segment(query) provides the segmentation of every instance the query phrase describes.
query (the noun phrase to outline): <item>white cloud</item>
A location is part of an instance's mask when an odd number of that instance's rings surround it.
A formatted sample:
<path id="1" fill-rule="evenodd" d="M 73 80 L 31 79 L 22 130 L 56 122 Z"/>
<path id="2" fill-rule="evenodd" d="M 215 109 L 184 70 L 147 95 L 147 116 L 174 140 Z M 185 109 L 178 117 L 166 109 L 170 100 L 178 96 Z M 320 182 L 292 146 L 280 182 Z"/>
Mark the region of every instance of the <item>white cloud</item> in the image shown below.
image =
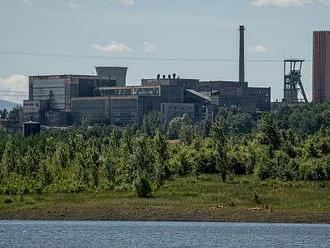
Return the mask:
<path id="1" fill-rule="evenodd" d="M 68 4 L 68 7 L 71 9 L 76 9 L 78 7 L 77 3 L 76 3 L 72 1 L 71 0 Z"/>
<path id="2" fill-rule="evenodd" d="M 118 0 L 121 5 L 128 6 L 133 6 L 135 4 L 135 0 Z"/>
<path id="3" fill-rule="evenodd" d="M 157 46 L 153 44 L 148 42 L 144 42 L 143 44 L 144 48 L 144 52 L 146 53 L 150 53 L 156 50 L 157 50 Z"/>
<path id="4" fill-rule="evenodd" d="M 93 47 L 95 49 L 109 53 L 127 53 L 132 51 L 132 49 L 128 46 L 123 43 L 118 43 L 114 41 L 112 41 L 108 44 L 103 46 L 102 45 L 94 44 Z"/>
<path id="5" fill-rule="evenodd" d="M 0 99 L 18 103 L 22 103 L 23 100 L 28 98 L 28 81 L 29 81 L 27 76 L 16 74 L 6 78 L 1 78 L 0 76 Z"/>
<path id="6" fill-rule="evenodd" d="M 264 6 L 268 6 L 287 7 L 303 7 L 308 5 L 317 4 L 326 5 L 330 6 L 330 0 L 252 0 L 252 4 L 259 7 Z"/>
<path id="7" fill-rule="evenodd" d="M 268 51 L 269 49 L 262 45 L 256 45 L 252 47 L 249 47 L 248 50 L 251 51 L 259 53 L 263 53 Z"/>

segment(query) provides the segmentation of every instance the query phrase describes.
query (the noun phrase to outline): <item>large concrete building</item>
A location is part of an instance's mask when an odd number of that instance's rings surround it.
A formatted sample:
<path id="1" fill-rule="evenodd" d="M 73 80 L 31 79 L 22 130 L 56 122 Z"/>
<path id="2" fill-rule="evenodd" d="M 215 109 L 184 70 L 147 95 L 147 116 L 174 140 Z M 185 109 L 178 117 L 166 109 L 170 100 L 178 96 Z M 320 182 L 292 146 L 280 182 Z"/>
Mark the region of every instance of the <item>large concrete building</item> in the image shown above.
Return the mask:
<path id="1" fill-rule="evenodd" d="M 243 111 L 253 113 L 265 111 L 269 111 L 271 103 L 271 87 L 249 87 L 247 82 L 231 81 L 201 81 L 196 86 L 194 90 L 203 94 L 210 97 L 212 102 L 215 106 L 226 107 L 235 106 L 239 107 Z"/>
<path id="2" fill-rule="evenodd" d="M 144 115 L 153 112 L 158 112 L 162 114 L 162 119 L 165 124 L 175 117 L 186 114 L 190 117 L 192 121 L 200 121 L 208 118 L 212 118 L 219 107 L 227 107 L 236 106 L 245 112 L 254 113 L 270 110 L 271 96 L 270 88 L 260 88 L 248 87 L 248 82 L 226 81 L 200 81 L 197 79 L 180 79 L 175 74 L 167 76 L 158 76 L 153 79 L 142 79 L 142 86 L 98 87 L 94 90 L 96 96 L 92 97 L 76 97 L 72 98 L 72 115 L 75 123 L 79 123 L 87 119 L 93 122 L 102 122 L 117 126 L 138 125 L 142 122 Z"/>
<path id="3" fill-rule="evenodd" d="M 181 79 L 173 77 L 159 79 L 159 77 L 156 79 L 142 79 L 142 86 L 106 87 L 96 87 L 96 97 L 76 97 L 72 98 L 72 114 L 74 122 L 78 123 L 83 121 L 84 119 L 88 119 L 93 122 L 105 122 L 112 125 L 125 126 L 134 124 L 138 125 L 142 123 L 144 115 L 153 112 L 158 112 L 162 114 L 162 119 L 164 123 L 168 123 L 171 119 L 180 115 L 186 113 L 191 117 L 192 121 L 204 120 L 205 115 L 206 106 L 211 104 L 211 98 L 208 98 L 199 93 L 192 90 L 190 93 L 185 86 L 188 84 L 197 84 L 200 80 Z M 100 106 L 94 108 L 96 105 Z"/>
<path id="4" fill-rule="evenodd" d="M 100 87 L 106 87 L 122 85 L 126 85 L 126 67 L 97 67 L 97 75 L 45 75 L 29 76 L 29 99 L 23 102 L 23 121 L 31 121 L 29 120 L 39 121 L 45 125 L 66 125 L 71 122 L 70 117 L 71 113 L 72 99 L 76 97 L 92 97 L 96 95 L 95 90 Z"/>
<path id="5" fill-rule="evenodd" d="M 31 76 L 30 81 L 29 100 L 24 101 L 23 111 L 26 121 L 38 121 L 44 125 L 57 126 L 82 123 L 86 121 L 94 123 L 104 123 L 117 126 L 125 126 L 140 125 L 145 115 L 152 112 L 159 112 L 165 125 L 174 118 L 186 114 L 195 122 L 207 119 L 213 119 L 216 110 L 220 107 L 236 106 L 246 112 L 253 113 L 270 110 L 270 88 L 249 88 L 247 82 L 229 81 L 200 81 L 196 79 L 181 79 L 174 74 L 167 76 L 158 76 L 153 79 L 142 79 L 141 86 L 125 86 L 124 77 L 113 77 L 109 74 L 115 67 L 107 67 L 103 69 L 97 68 L 97 75 L 65 75 Z M 51 95 L 54 103 L 50 106 Z M 126 72 L 127 68 L 122 71 Z"/>
<path id="6" fill-rule="evenodd" d="M 317 103 L 321 102 L 330 101 L 330 31 L 318 31 L 313 33 L 313 102 L 317 102 Z"/>

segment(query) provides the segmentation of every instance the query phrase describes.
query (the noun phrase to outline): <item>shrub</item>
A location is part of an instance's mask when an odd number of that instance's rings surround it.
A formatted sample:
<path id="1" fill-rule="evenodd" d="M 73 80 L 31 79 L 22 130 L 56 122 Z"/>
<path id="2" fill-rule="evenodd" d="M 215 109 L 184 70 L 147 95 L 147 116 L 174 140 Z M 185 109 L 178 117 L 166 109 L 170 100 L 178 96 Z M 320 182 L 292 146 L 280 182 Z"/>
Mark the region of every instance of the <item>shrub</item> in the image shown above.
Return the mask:
<path id="1" fill-rule="evenodd" d="M 229 155 L 228 160 L 228 162 L 229 170 L 236 175 L 245 175 L 246 173 L 246 169 L 245 164 L 241 162 L 236 154 L 232 154 L 234 155 Z"/>
<path id="2" fill-rule="evenodd" d="M 327 174 L 327 168 L 326 170 L 327 165 L 324 160 L 318 159 L 313 159 L 305 162 L 301 168 L 301 171 L 302 179 L 307 180 L 315 181 L 320 180 L 326 180 L 329 178 Z"/>
<path id="3" fill-rule="evenodd" d="M 4 200 L 5 205 L 6 204 L 10 204 L 14 202 L 12 198 L 10 197 L 6 197 Z"/>
<path id="4" fill-rule="evenodd" d="M 136 193 L 138 197 L 143 198 L 151 197 L 152 195 L 152 189 L 149 181 L 144 177 L 139 177 L 134 183 L 134 187 L 135 193 Z"/>
<path id="5" fill-rule="evenodd" d="M 254 191 L 253 198 L 253 202 L 257 204 L 260 204 L 261 202 L 260 196 L 255 192 Z"/>
<path id="6" fill-rule="evenodd" d="M 262 157 L 257 163 L 255 171 L 255 176 L 260 179 L 263 180 L 267 179 L 275 177 L 274 176 L 274 172 L 275 164 L 272 160 L 268 158 Z"/>

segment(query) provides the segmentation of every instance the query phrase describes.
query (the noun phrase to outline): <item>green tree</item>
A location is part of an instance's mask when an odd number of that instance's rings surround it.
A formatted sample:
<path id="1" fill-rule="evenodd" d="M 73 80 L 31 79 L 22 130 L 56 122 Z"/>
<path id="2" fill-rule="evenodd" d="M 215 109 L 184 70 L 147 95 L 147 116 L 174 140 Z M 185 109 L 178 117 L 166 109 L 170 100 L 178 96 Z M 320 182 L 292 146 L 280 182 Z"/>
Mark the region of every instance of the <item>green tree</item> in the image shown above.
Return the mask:
<path id="1" fill-rule="evenodd" d="M 13 121 L 19 121 L 19 115 L 22 110 L 22 107 L 20 106 L 15 106 L 9 113 L 8 118 Z"/>
<path id="2" fill-rule="evenodd" d="M 6 119 L 8 117 L 8 113 L 7 109 L 2 109 L 4 110 L 0 110 L 0 118 L 2 119 Z"/>
<path id="3" fill-rule="evenodd" d="M 148 143 L 145 137 L 140 137 L 135 140 L 135 141 L 132 155 L 130 156 L 129 169 L 129 177 L 132 179 L 129 181 L 133 182 L 133 186 L 134 186 L 136 190 L 136 187 L 144 186 L 143 187 L 149 184 L 153 176 L 154 170 L 154 169 L 150 153 L 148 149 Z M 150 196 L 152 192 L 149 192 Z M 138 193 L 138 196 L 142 196 L 140 195 Z"/>
<path id="4" fill-rule="evenodd" d="M 226 138 L 224 134 L 223 127 L 223 125 L 219 122 L 215 122 L 212 128 L 212 137 L 214 148 L 215 158 L 216 162 L 216 166 L 218 170 L 220 173 L 221 178 L 223 182 L 226 182 L 226 178 L 228 173 L 228 163 Z"/>
<path id="5" fill-rule="evenodd" d="M 6 143 L 5 149 L 2 156 L 1 163 L 2 171 L 2 175 L 7 176 L 11 175 L 9 174 L 15 171 L 16 167 L 16 155 L 17 155 L 16 151 L 16 147 L 14 144 L 12 139 L 9 139 Z"/>
<path id="6" fill-rule="evenodd" d="M 152 112 L 145 115 L 144 115 L 142 124 L 141 129 L 147 136 L 153 136 L 155 135 L 157 130 L 161 128 L 161 117 L 159 112 Z"/>
<path id="7" fill-rule="evenodd" d="M 155 179 L 155 183 L 157 187 L 161 186 L 169 175 L 168 162 L 169 157 L 168 150 L 168 145 L 166 137 L 158 130 L 157 131 L 156 135 L 154 138 L 154 146 L 155 152 L 154 150 L 155 171 L 154 175 Z"/>
<path id="8" fill-rule="evenodd" d="M 275 149 L 279 149 L 281 145 L 280 134 L 277 126 L 276 121 L 274 114 L 269 113 L 262 115 L 262 118 L 259 123 L 258 130 L 258 137 L 259 141 L 261 144 L 270 145 Z"/>

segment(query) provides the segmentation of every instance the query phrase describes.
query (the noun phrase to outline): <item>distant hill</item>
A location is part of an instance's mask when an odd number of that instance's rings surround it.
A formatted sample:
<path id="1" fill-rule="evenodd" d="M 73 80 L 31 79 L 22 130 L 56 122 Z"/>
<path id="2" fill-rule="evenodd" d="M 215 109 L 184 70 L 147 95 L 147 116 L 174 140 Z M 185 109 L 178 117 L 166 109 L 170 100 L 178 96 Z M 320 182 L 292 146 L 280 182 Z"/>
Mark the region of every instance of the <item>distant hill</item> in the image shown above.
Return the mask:
<path id="1" fill-rule="evenodd" d="M 1 100 L 0 98 L 0 107 L 1 111 L 3 109 L 7 109 L 8 111 L 12 110 L 15 106 L 19 106 L 21 104 L 10 102 L 5 100 Z"/>

